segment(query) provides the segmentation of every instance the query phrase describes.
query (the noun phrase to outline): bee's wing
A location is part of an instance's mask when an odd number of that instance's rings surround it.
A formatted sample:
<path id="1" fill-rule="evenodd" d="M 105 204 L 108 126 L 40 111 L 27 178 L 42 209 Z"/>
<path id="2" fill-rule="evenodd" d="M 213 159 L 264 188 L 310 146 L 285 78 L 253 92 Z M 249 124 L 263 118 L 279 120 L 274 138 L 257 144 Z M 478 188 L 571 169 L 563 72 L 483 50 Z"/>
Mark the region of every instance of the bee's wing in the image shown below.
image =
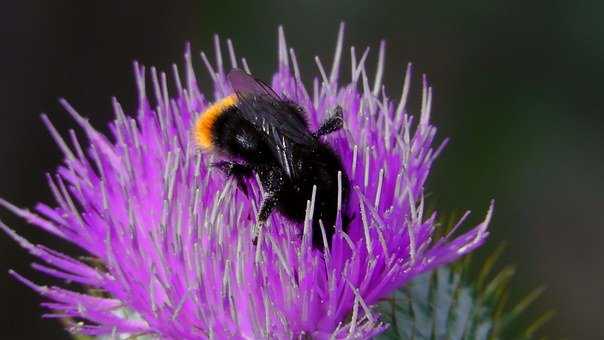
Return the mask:
<path id="1" fill-rule="evenodd" d="M 316 143 L 316 139 L 312 135 L 302 114 L 296 111 L 291 105 L 287 105 L 286 99 L 280 96 L 267 84 L 238 69 L 233 69 L 227 76 L 233 90 L 236 94 L 238 99 L 237 106 L 243 117 L 258 129 L 266 135 L 266 140 L 283 168 L 290 177 L 294 175 L 293 171 L 291 149 L 292 144 L 312 145 Z"/>
<path id="2" fill-rule="evenodd" d="M 263 128 L 268 126 L 270 129 L 274 128 L 286 138 L 294 142 L 302 144 L 312 144 L 315 140 L 308 129 L 307 123 L 301 113 L 297 112 L 292 112 L 292 107 L 286 105 L 287 100 L 279 95 L 266 83 L 238 69 L 233 69 L 227 76 L 233 90 L 237 95 L 239 100 L 238 107 L 242 112 L 245 118 L 257 126 Z"/>
<path id="3" fill-rule="evenodd" d="M 281 97 L 267 84 L 261 80 L 257 79 L 243 71 L 239 69 L 233 69 L 228 73 L 227 78 L 234 92 L 253 94 L 261 95 L 265 95 L 276 99 L 281 100 Z"/>

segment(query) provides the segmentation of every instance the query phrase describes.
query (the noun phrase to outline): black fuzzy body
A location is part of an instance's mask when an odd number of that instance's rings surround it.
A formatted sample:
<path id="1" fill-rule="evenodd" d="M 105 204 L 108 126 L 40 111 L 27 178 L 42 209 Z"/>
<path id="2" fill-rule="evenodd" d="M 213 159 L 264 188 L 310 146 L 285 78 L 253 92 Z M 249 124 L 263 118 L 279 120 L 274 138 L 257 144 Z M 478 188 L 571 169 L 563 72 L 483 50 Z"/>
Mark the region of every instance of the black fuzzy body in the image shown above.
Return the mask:
<path id="1" fill-rule="evenodd" d="M 300 224 L 304 221 L 307 201 L 311 199 L 313 186 L 317 187 L 313 218 L 313 243 L 316 248 L 322 249 L 324 244 L 319 221 L 322 221 L 329 245 L 333 234 L 337 213 L 338 189 L 338 172 L 341 172 L 342 216 L 343 228 L 347 227 L 348 219 L 345 213 L 350 191 L 349 183 L 340 158 L 329 145 L 321 141 L 319 135 L 310 133 L 302 111 L 293 103 L 284 101 L 275 106 L 288 111 L 280 113 L 292 118 L 307 130 L 308 138 L 302 143 L 289 141 L 285 150 L 290 160 L 287 170 L 277 157 L 276 146 L 270 135 L 260 129 L 236 106 L 227 109 L 216 120 L 212 128 L 213 145 L 232 162 L 230 169 L 237 168 L 241 177 L 257 174 L 262 184 L 265 194 L 274 197 L 274 208 L 286 218 Z M 258 111 L 260 118 L 263 113 Z"/>

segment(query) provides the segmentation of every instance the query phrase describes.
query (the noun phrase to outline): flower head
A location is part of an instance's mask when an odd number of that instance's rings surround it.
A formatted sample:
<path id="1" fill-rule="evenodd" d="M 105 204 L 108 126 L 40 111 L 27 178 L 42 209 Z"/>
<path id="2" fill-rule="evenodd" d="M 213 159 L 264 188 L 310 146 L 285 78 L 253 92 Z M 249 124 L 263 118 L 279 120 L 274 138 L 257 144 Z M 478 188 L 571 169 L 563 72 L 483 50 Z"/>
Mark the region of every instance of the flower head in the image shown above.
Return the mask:
<path id="1" fill-rule="evenodd" d="M 301 105 L 308 114 L 309 125 L 316 127 L 330 109 L 339 104 L 344 110 L 345 129 L 325 138 L 341 158 L 352 187 L 348 210 L 353 218 L 346 233 L 338 222 L 331 247 L 323 251 L 312 247 L 312 201 L 308 206 L 304 226 L 294 224 L 273 213 L 257 246 L 252 241 L 258 205 L 262 197 L 261 188 L 252 180 L 249 199 L 210 165 L 213 156 L 198 151 L 190 131 L 195 118 L 212 102 L 231 94 L 218 38 L 214 65 L 201 53 L 214 87 L 213 96 L 205 97 L 199 90 L 189 48 L 185 55 L 184 80 L 175 65 L 173 69 L 174 87 L 169 91 L 168 74 L 134 64 L 139 97 L 138 110 L 130 116 L 114 101 L 115 119 L 111 124 L 112 137 L 101 135 L 64 100 L 63 105 L 85 132 L 89 142 L 84 148 L 71 131 L 69 144 L 59 134 L 44 115 L 43 119 L 65 156 L 64 163 L 48 181 L 57 203 L 54 207 L 39 203 L 36 214 L 1 201 L 3 205 L 47 232 L 78 245 L 94 262 L 84 261 L 29 242 L 1 223 L 1 228 L 46 264 L 34 264 L 34 268 L 55 277 L 80 284 L 97 292 L 85 294 L 60 287 L 38 286 L 15 272 L 10 273 L 45 297 L 50 316 L 74 319 L 71 330 L 87 334 L 148 334 L 171 339 L 216 338 L 291 338 L 309 335 L 315 338 L 371 337 L 386 328 L 371 306 L 415 276 L 468 253 L 484 242 L 492 209 L 481 224 L 458 237 L 432 241 L 436 216 L 424 216 L 424 185 L 432 164 L 444 145 L 431 146 L 437 129 L 430 124 L 432 92 L 424 77 L 421 110 L 415 118 L 406 111 L 411 66 L 407 68 L 401 101 L 390 101 L 382 84 L 384 44 L 380 47 L 376 78 L 370 83 L 365 65 L 367 52 L 358 60 L 352 48 L 352 79 L 344 82 L 339 75 L 343 46 L 343 26 L 341 27 L 332 68 L 329 74 L 317 57 L 320 76 L 313 79 L 311 88 L 304 87 L 294 51 L 287 48 L 283 32 L 279 30 L 278 69 L 272 80 L 273 89 Z M 227 41 L 231 67 L 249 69 L 245 60 L 237 60 L 231 42 Z"/>

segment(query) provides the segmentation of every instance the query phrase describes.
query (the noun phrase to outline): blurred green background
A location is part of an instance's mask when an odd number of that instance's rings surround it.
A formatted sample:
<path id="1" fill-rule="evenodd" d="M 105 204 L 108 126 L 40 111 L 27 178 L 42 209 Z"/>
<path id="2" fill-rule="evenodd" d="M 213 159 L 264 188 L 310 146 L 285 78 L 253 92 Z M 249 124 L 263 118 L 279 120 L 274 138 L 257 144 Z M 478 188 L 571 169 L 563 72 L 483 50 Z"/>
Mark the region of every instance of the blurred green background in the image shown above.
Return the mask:
<path id="1" fill-rule="evenodd" d="M 385 83 L 392 98 L 400 95 L 403 67 L 412 60 L 418 73 L 427 73 L 434 88 L 433 116 L 441 137 L 452 137 L 429 182 L 432 201 L 441 212 L 474 210 L 472 222 L 480 221 L 492 197 L 497 202 L 489 248 L 508 241 L 504 262 L 517 265 L 512 294 L 516 299 L 541 284 L 549 289 L 527 316 L 534 316 L 549 308 L 557 309 L 557 316 L 541 332 L 553 338 L 599 339 L 604 335 L 603 308 L 604 258 L 601 251 L 604 238 L 603 198 L 604 180 L 602 80 L 604 75 L 604 1 L 458 1 L 454 2 L 386 1 L 174 1 L 27 1 L 5 3 L 0 14 L 0 88 L 0 196 L 22 206 L 32 206 L 38 201 L 52 201 L 43 176 L 60 162 L 60 155 L 38 117 L 40 112 L 47 112 L 62 132 L 75 125 L 59 107 L 56 97 L 65 96 L 98 127 L 104 127 L 111 118 L 110 96 L 115 95 L 130 109 L 134 108 L 135 94 L 131 64 L 133 59 L 166 69 L 174 62 L 181 62 L 185 41 L 191 41 L 195 51 L 211 49 L 213 32 L 233 39 L 238 53 L 246 57 L 256 75 L 267 79 L 276 65 L 276 25 L 284 24 L 289 44 L 295 47 L 305 80 L 318 73 L 312 58 L 317 55 L 330 62 L 339 21 L 347 22 L 346 44 L 362 49 L 369 44 L 375 53 L 382 37 L 388 42 Z M 10 267 L 40 282 L 52 282 L 30 269 L 31 258 L 6 236 L 1 236 L 0 287 L 3 301 L 1 333 L 10 338 L 67 338 L 58 322 L 41 319 L 40 297 L 4 274 Z M 0 217 L 29 239 L 65 249 L 69 248 L 1 210 Z M 416 72 L 412 95 L 418 96 L 419 78 Z M 200 59 L 195 59 L 200 76 L 205 77 Z M 374 65 L 376 54 L 372 53 L 369 65 Z"/>

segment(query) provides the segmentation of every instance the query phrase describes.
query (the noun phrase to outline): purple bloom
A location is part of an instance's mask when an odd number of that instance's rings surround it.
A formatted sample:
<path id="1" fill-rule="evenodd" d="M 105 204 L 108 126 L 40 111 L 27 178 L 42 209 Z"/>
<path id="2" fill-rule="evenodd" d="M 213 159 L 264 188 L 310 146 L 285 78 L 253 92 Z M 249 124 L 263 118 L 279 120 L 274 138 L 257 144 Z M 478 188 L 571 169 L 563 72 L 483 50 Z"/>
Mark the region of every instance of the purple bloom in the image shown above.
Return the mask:
<path id="1" fill-rule="evenodd" d="M 44 296 L 51 317 L 68 317 L 74 320 L 71 331 L 92 335 L 113 334 L 146 334 L 173 339 L 214 338 L 297 338 L 306 334 L 316 338 L 366 338 L 378 334 L 386 327 L 371 306 L 419 274 L 456 259 L 484 243 L 493 206 L 482 223 L 460 236 L 432 242 L 436 216 L 424 216 L 423 190 L 430 168 L 445 143 L 436 148 L 431 147 L 437 129 L 429 124 L 432 92 L 424 77 L 421 113 L 414 119 L 406 110 L 411 68 L 407 68 L 401 101 L 390 101 L 383 86 L 384 44 L 380 47 L 376 77 L 370 85 L 365 66 L 367 52 L 358 60 L 352 48 L 352 80 L 344 83 L 339 76 L 343 50 L 343 26 L 341 27 L 332 68 L 329 74 L 317 58 L 321 77 L 312 79 L 312 88 L 304 88 L 294 52 L 287 48 L 282 29 L 279 33 L 278 69 L 271 82 L 274 89 L 305 107 L 311 127 L 316 127 L 330 109 L 339 104 L 344 108 L 345 130 L 326 137 L 328 142 L 341 157 L 353 188 L 348 208 L 354 217 L 346 234 L 338 223 L 331 248 L 323 252 L 312 247 L 311 227 L 312 207 L 310 203 L 304 226 L 292 224 L 276 213 L 272 214 L 257 248 L 251 241 L 262 190 L 253 180 L 249 199 L 219 172 L 209 167 L 213 156 L 201 153 L 195 148 L 190 129 L 196 117 L 211 102 L 231 94 L 218 38 L 214 66 L 201 54 L 214 84 L 214 95 L 209 99 L 199 91 L 190 52 L 187 48 L 184 80 L 174 65 L 172 91 L 168 90 L 168 74 L 134 64 L 140 104 L 134 116 L 126 115 L 117 101 L 113 101 L 116 117 L 111 126 L 112 138 L 100 134 L 64 100 L 63 105 L 85 132 L 89 144 L 84 148 L 71 130 L 69 143 L 63 139 L 44 115 L 43 120 L 66 157 L 56 176 L 47 178 L 57 206 L 37 205 L 35 214 L 0 200 L 1 204 L 47 232 L 76 244 L 100 265 L 69 256 L 25 240 L 3 224 L 2 229 L 43 262 L 32 266 L 45 273 L 103 293 L 85 294 L 59 287 L 38 286 L 13 271 L 12 275 Z M 227 41 L 231 67 L 242 67 L 249 71 L 245 60 L 237 61 L 231 42 Z"/>

